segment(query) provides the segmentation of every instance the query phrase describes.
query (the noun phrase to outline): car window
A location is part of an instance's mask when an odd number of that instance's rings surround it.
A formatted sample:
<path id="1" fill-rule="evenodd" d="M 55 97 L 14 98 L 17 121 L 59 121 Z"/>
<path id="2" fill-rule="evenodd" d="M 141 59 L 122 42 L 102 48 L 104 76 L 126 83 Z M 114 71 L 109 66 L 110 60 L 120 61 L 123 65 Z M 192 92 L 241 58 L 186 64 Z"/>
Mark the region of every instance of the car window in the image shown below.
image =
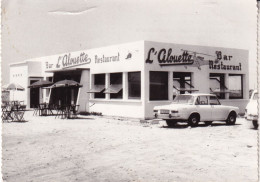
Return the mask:
<path id="1" fill-rule="evenodd" d="M 194 100 L 194 96 L 190 95 L 177 95 L 173 101 L 173 103 L 178 104 L 193 104 Z"/>
<path id="2" fill-rule="evenodd" d="M 220 105 L 220 103 L 217 97 L 215 96 L 210 96 L 210 105 Z"/>
<path id="3" fill-rule="evenodd" d="M 208 105 L 208 97 L 206 96 L 198 96 L 196 101 L 196 105 Z"/>

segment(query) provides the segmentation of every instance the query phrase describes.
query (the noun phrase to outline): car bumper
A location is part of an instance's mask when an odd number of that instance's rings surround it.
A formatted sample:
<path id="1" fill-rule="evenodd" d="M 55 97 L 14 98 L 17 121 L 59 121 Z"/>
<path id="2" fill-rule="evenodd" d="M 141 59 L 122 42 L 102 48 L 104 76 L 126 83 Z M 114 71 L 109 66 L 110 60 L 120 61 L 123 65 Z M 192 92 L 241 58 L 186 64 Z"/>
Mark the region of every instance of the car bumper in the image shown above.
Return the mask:
<path id="1" fill-rule="evenodd" d="M 158 119 L 171 120 L 169 119 L 176 120 L 184 120 L 186 119 L 182 116 L 178 114 L 162 114 L 154 113 L 154 117 Z"/>
<path id="2" fill-rule="evenodd" d="M 254 120 L 258 120 L 258 116 L 257 115 L 253 115 L 249 114 L 246 116 L 246 119 L 250 121 Z"/>

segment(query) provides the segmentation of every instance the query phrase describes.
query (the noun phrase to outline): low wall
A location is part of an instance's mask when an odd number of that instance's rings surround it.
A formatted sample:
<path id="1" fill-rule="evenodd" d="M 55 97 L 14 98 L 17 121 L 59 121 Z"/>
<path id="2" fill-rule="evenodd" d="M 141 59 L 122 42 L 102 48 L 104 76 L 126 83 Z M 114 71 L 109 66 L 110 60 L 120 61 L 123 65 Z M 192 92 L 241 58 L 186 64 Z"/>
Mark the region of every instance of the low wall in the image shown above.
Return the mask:
<path id="1" fill-rule="evenodd" d="M 94 100 L 90 100 L 89 103 L 89 112 L 98 112 L 103 114 L 101 115 L 114 116 L 128 117 L 135 118 L 144 118 L 144 115 L 142 103 L 141 101 L 126 101 L 114 100 L 104 101 Z"/>

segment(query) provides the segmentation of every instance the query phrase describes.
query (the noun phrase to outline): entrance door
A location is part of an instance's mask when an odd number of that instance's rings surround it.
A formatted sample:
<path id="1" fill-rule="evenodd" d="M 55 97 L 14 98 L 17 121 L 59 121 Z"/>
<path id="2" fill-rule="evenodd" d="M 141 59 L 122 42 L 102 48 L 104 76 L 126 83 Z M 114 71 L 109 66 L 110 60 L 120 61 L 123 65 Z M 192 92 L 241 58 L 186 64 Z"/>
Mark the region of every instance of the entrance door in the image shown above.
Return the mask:
<path id="1" fill-rule="evenodd" d="M 37 107 L 38 103 L 39 105 L 40 97 L 40 92 L 39 88 L 31 88 L 30 91 L 30 108 L 34 108 Z M 37 81 L 39 80 L 31 80 L 30 83 L 30 85 Z"/>

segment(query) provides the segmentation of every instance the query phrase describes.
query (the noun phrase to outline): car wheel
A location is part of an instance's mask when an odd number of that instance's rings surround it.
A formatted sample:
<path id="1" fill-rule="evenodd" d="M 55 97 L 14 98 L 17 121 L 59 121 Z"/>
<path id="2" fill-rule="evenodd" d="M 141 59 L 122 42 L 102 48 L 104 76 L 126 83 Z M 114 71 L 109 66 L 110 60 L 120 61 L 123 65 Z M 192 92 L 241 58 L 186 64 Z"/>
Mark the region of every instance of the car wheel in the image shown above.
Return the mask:
<path id="1" fill-rule="evenodd" d="M 174 127 L 177 123 L 177 121 L 170 120 L 166 120 L 166 122 L 169 128 L 170 127 Z"/>
<path id="2" fill-rule="evenodd" d="M 199 120 L 199 116 L 198 116 L 194 114 L 193 114 L 189 117 L 188 122 L 188 123 L 191 127 L 195 127 L 198 126 Z"/>
<path id="3" fill-rule="evenodd" d="M 231 112 L 228 117 L 226 121 L 226 124 L 229 125 L 234 125 L 236 121 L 236 114 L 232 112 Z"/>
<path id="4" fill-rule="evenodd" d="M 258 121 L 257 120 L 253 120 L 252 122 L 254 127 L 254 129 L 258 129 Z"/>
<path id="5" fill-rule="evenodd" d="M 211 125 L 213 121 L 206 121 L 205 124 L 207 126 Z"/>

